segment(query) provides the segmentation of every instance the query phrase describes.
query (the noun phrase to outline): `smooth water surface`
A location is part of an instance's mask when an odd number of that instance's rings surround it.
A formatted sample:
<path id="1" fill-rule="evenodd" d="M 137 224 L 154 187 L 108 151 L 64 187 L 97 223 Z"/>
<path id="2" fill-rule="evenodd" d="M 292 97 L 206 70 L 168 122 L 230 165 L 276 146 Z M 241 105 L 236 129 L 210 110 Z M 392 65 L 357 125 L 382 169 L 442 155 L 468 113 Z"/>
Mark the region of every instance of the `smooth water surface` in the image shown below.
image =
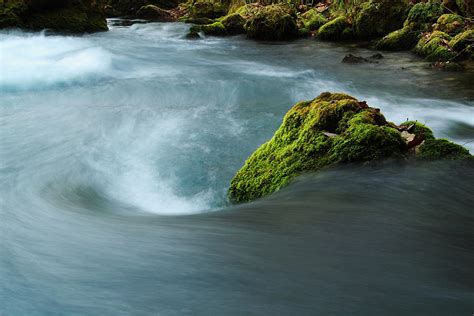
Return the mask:
<path id="1" fill-rule="evenodd" d="M 225 202 L 228 183 L 247 157 L 273 134 L 287 110 L 297 101 L 314 98 L 323 91 L 347 92 L 381 109 L 389 120 L 399 123 L 409 119 L 428 123 L 438 137 L 446 137 L 474 150 L 474 74 L 430 71 L 427 64 L 409 53 L 385 53 L 379 64 L 347 65 L 340 62 L 347 52 L 368 57 L 375 52 L 351 47 L 306 40 L 280 44 L 252 42 L 239 37 L 185 40 L 188 25 L 151 23 L 125 26 L 111 20 L 110 32 L 75 37 L 4 31 L 0 35 L 0 216 L 0 315 L 96 315 L 145 314 L 172 315 L 269 314 L 290 315 L 339 314 L 379 315 L 384 314 L 444 315 L 470 314 L 474 309 L 474 214 L 474 171 L 472 165 L 446 163 L 411 166 L 388 165 L 383 168 L 352 166 L 311 175 L 268 199 L 233 208 Z"/>

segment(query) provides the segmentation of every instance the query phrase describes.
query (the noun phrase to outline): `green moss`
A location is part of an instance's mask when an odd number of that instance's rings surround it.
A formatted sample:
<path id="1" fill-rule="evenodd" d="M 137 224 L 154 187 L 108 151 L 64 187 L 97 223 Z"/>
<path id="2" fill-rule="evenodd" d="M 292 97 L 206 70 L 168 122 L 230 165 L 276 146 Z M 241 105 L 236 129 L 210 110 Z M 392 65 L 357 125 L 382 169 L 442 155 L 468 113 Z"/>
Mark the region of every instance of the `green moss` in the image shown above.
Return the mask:
<path id="1" fill-rule="evenodd" d="M 347 21 L 346 17 L 342 16 L 328 22 L 319 28 L 317 37 L 323 40 L 341 40 L 346 39 L 344 32 L 351 25 Z"/>
<path id="2" fill-rule="evenodd" d="M 212 18 L 210 19 L 217 18 L 223 16 L 227 13 L 228 9 L 228 3 L 220 0 L 193 0 L 188 3 L 189 13 L 191 18 Z"/>
<path id="3" fill-rule="evenodd" d="M 432 140 L 427 140 L 421 145 L 417 154 L 417 159 L 428 160 L 437 160 L 444 159 L 451 160 L 472 159 L 472 157 L 467 149 L 459 145 L 453 143 L 445 139 L 430 139 Z"/>
<path id="4" fill-rule="evenodd" d="M 410 128 L 409 131 L 411 133 L 421 137 L 426 140 L 431 140 L 435 139 L 432 130 L 425 125 L 421 123 L 414 121 L 406 121 L 399 126 L 403 127 Z"/>
<path id="5" fill-rule="evenodd" d="M 402 26 L 404 21 L 407 16 L 409 8 L 408 4 L 403 0 L 370 0 L 370 1 L 363 3 L 357 13 L 354 20 L 354 29 L 357 36 L 361 38 L 371 38 L 384 35 L 390 32 L 398 29 Z"/>
<path id="6" fill-rule="evenodd" d="M 341 162 L 369 161 L 373 160 L 377 160 L 392 156 L 401 156 L 403 152 L 405 144 L 399 132 L 394 128 L 386 126 L 380 126 L 368 124 L 352 124 L 345 133 L 344 137 L 337 138 L 331 151 L 332 158 L 336 161 Z"/>
<path id="7" fill-rule="evenodd" d="M 438 1 L 429 0 L 431 1 L 416 3 L 411 9 L 408 14 L 408 16 L 405 22 L 406 24 L 410 24 L 414 23 L 418 25 L 430 25 L 436 21 L 443 13 L 443 8 L 441 3 Z"/>
<path id="8" fill-rule="evenodd" d="M 464 26 L 464 19 L 460 16 L 456 14 L 442 14 L 438 19 L 434 27 L 434 30 L 436 30 L 444 32 L 448 34 L 453 35 L 458 33 L 463 30 Z"/>
<path id="9" fill-rule="evenodd" d="M 449 43 L 449 44 L 454 50 L 459 51 L 465 50 L 468 46 L 472 46 L 474 43 L 474 30 L 470 29 L 472 30 L 467 30 L 458 34 L 454 37 L 452 39 Z"/>
<path id="10" fill-rule="evenodd" d="M 381 50 L 405 50 L 410 49 L 414 47 L 418 41 L 420 36 L 420 32 L 415 29 L 412 25 L 405 25 L 403 28 L 392 32 L 385 36 L 375 43 L 375 48 Z"/>
<path id="11" fill-rule="evenodd" d="M 220 22 L 214 22 L 214 23 L 206 25 L 201 26 L 201 30 L 204 34 L 208 35 L 217 36 L 223 36 L 227 34 L 225 26 Z"/>
<path id="12" fill-rule="evenodd" d="M 245 27 L 247 34 L 250 38 L 261 40 L 285 40 L 292 39 L 298 36 L 298 29 L 296 23 L 296 11 L 286 4 L 272 4 L 274 5 L 262 6 L 257 8 L 249 14 L 247 12 L 248 18 Z"/>
<path id="13" fill-rule="evenodd" d="M 320 13 L 318 13 L 315 9 L 311 9 L 300 15 L 300 21 L 302 25 L 302 28 L 304 28 L 310 31 L 313 31 L 318 29 L 328 21 L 326 17 Z"/>
<path id="14" fill-rule="evenodd" d="M 454 59 L 458 54 L 451 48 L 449 44 L 451 37 L 447 34 L 443 32 L 439 31 L 435 31 L 424 35 L 419 41 L 415 49 L 416 53 L 427 58 L 427 60 L 434 61 L 448 61 Z"/>
<path id="15" fill-rule="evenodd" d="M 389 157 L 407 159 L 414 156 L 421 159 L 468 159 L 472 157 L 467 150 L 446 140 L 435 140 L 432 131 L 424 125 L 416 122 L 405 122 L 399 127 L 387 121 L 378 109 L 368 107 L 366 103 L 345 94 L 323 93 L 314 100 L 301 102 L 293 106 L 285 116 L 282 124 L 271 139 L 252 154 L 232 180 L 229 190 L 229 198 L 232 202 L 239 203 L 259 198 L 277 191 L 302 173 L 317 171 L 325 167 L 339 163 L 366 162 L 385 159 Z M 414 150 L 412 145 L 406 144 L 401 131 L 416 135 L 423 143 Z"/>
<path id="16" fill-rule="evenodd" d="M 232 35 L 245 33 L 244 27 L 245 23 L 245 19 L 239 14 L 235 13 L 233 14 L 227 15 L 220 19 L 221 24 L 222 23 L 226 30 L 227 34 Z"/>

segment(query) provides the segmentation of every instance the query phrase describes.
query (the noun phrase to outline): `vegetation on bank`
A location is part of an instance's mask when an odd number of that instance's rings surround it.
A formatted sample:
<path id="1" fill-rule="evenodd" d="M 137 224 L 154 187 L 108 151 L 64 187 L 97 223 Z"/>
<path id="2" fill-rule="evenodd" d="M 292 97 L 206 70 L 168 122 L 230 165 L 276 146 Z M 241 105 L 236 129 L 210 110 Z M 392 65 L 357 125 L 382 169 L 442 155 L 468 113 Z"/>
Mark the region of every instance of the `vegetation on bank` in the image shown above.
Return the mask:
<path id="1" fill-rule="evenodd" d="M 33 29 L 50 29 L 69 32 L 89 32 L 107 30 L 105 15 L 112 17 L 120 16 L 158 21 L 183 21 L 195 24 L 189 31 L 188 38 L 199 38 L 199 34 L 214 36 L 222 36 L 244 34 L 253 39 L 274 41 L 295 39 L 299 37 L 310 36 L 328 41 L 369 41 L 374 48 L 381 50 L 411 50 L 444 69 L 460 69 L 459 62 L 474 60 L 474 43 L 473 10 L 472 0 L 329 0 L 315 1 L 309 6 L 298 0 L 281 1 L 277 0 L 261 0 L 251 3 L 239 0 L 178 0 L 0 0 L 0 28 L 11 27 L 19 27 Z"/>
<path id="2" fill-rule="evenodd" d="M 245 34 L 250 38 L 261 40 L 287 40 L 305 36 L 309 36 L 328 41 L 369 41 L 374 48 L 381 50 L 411 50 L 431 61 L 446 64 L 464 61 L 474 60 L 474 46 L 472 11 L 470 0 L 434 0 L 420 1 L 414 4 L 407 0 L 364 0 L 316 1 L 312 7 L 291 2 L 281 2 L 264 5 L 260 3 L 246 4 L 237 0 L 230 1 L 226 0 L 193 0 L 182 5 L 185 9 L 181 20 L 198 24 L 190 30 L 189 36 L 197 38 L 199 33 L 218 36 Z M 232 16 L 236 23 L 228 23 L 229 30 L 225 24 L 215 24 Z M 204 3 L 212 7 L 215 2 L 219 3 L 218 10 L 210 10 Z M 227 11 L 225 15 L 216 18 L 217 12 Z"/>
<path id="3" fill-rule="evenodd" d="M 346 94 L 334 93 L 324 93 L 311 101 L 301 102 L 293 106 L 285 116 L 282 124 L 271 139 L 255 151 L 248 159 L 232 180 L 229 190 L 229 199 L 235 203 L 247 202 L 267 195 L 277 191 L 299 175 L 319 170 L 330 165 L 355 162 L 368 162 L 391 158 L 407 160 L 473 159 L 468 150 L 445 139 L 436 139 L 430 129 L 422 124 L 411 121 L 398 125 L 387 121 L 380 111 Z"/>
<path id="4" fill-rule="evenodd" d="M 17 27 L 36 30 L 48 29 L 65 32 L 78 33 L 104 31 L 108 30 L 104 10 L 105 2 L 102 0 L 0 0 L 0 28 Z"/>

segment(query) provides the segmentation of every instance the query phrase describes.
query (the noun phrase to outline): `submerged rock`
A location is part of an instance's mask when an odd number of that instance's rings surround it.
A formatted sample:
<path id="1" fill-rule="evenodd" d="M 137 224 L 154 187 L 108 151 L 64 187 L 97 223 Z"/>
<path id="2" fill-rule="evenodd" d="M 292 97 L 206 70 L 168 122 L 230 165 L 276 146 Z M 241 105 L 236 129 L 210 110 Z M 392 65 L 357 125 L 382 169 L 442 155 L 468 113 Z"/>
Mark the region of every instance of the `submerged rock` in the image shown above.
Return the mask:
<path id="1" fill-rule="evenodd" d="M 415 122 L 407 122 L 399 126 L 387 121 L 380 111 L 346 94 L 332 93 L 324 93 L 313 100 L 296 104 L 285 116 L 282 124 L 271 139 L 254 152 L 234 177 L 229 188 L 229 199 L 235 203 L 250 201 L 267 195 L 279 190 L 297 176 L 307 172 L 316 171 L 328 166 L 340 163 L 375 161 L 391 157 L 398 158 L 416 157 L 422 159 L 468 159 L 472 157 L 467 150 L 446 140 L 436 140 L 428 127 Z"/>
<path id="2" fill-rule="evenodd" d="M 108 29 L 103 8 L 104 6 L 104 1 L 88 0 L 43 1 L 39 0 L 6 0 L 0 2 L 0 28 L 12 27 L 16 27 L 36 30 L 47 29 L 64 32 L 78 33 L 104 31 Z"/>
<path id="3" fill-rule="evenodd" d="M 378 63 L 377 59 L 378 60 L 383 59 L 383 55 L 379 54 L 375 54 L 367 58 L 359 56 L 356 56 L 352 54 L 349 54 L 345 56 L 342 61 L 344 63 L 354 64 L 367 63 Z"/>

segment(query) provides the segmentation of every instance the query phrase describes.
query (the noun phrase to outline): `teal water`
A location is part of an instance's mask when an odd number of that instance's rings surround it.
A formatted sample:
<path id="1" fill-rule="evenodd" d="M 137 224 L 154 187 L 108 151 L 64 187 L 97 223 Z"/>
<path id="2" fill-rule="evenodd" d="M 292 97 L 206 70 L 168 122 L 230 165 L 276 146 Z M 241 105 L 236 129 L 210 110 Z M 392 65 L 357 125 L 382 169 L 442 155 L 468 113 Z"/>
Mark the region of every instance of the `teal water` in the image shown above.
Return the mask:
<path id="1" fill-rule="evenodd" d="M 446 137 L 474 150 L 474 97 L 472 73 L 442 73 L 429 70 L 426 63 L 408 53 L 385 53 L 379 64 L 349 66 L 340 62 L 347 52 L 370 57 L 373 51 L 307 40 L 281 44 L 252 42 L 241 38 L 208 38 L 196 41 L 184 39 L 188 25 L 155 23 L 124 26 L 112 19 L 110 32 L 74 37 L 7 31 L 0 32 L 0 195 L 1 199 L 0 314 L 11 315 L 149 315 L 280 314 L 285 315 L 344 314 L 403 314 L 424 315 L 472 313 L 474 297 L 473 173 L 472 165 L 442 163 L 406 167 L 389 164 L 384 168 L 362 167 L 343 168 L 309 176 L 271 198 L 238 207 L 230 207 L 225 200 L 227 184 L 251 152 L 272 136 L 286 111 L 297 101 L 313 98 L 323 91 L 343 91 L 368 101 L 396 123 L 414 119 L 432 126 L 437 137 Z"/>

